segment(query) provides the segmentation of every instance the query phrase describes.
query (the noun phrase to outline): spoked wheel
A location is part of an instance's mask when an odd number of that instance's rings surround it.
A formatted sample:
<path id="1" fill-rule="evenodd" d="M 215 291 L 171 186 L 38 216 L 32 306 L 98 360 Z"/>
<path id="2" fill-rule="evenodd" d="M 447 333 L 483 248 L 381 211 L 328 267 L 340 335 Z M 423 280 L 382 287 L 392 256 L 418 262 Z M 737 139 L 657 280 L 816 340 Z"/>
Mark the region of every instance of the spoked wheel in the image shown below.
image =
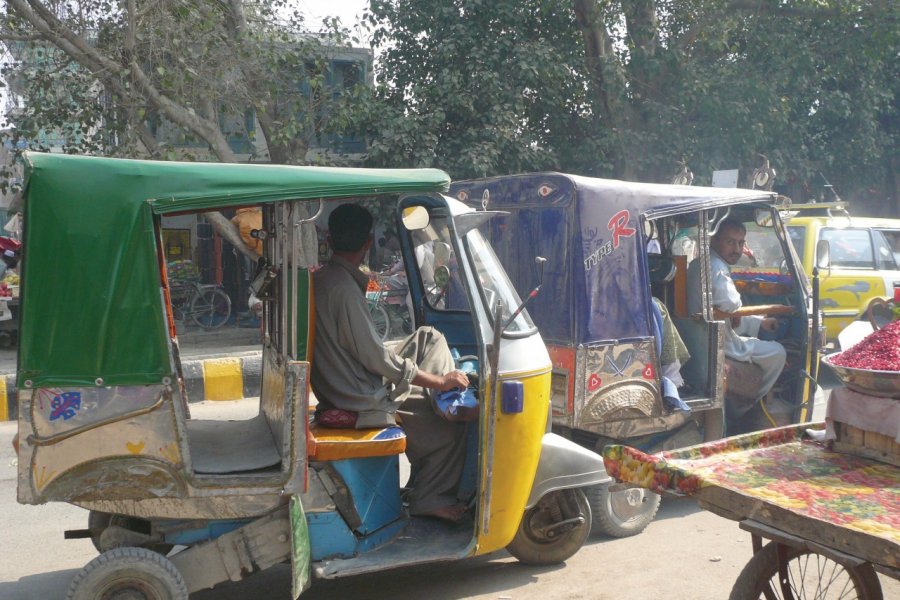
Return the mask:
<path id="1" fill-rule="evenodd" d="M 94 559 L 77 574 L 70 585 L 66 600 L 188 600 L 187 586 L 177 568 L 167 559 L 159 554 L 143 548 L 124 547 L 114 549 L 104 553 Z"/>
<path id="2" fill-rule="evenodd" d="M 100 543 L 100 539 L 103 533 L 108 527 L 113 526 L 121 527 L 127 529 L 132 529 L 139 530 L 142 524 L 147 524 L 141 520 L 131 517 L 96 511 L 91 510 L 88 516 L 88 528 L 92 531 L 91 541 L 95 548 L 99 552 L 103 552 Z M 147 549 L 165 556 L 175 547 L 171 544 L 157 543 L 144 546 Z"/>
<path id="3" fill-rule="evenodd" d="M 841 564 L 820 554 L 806 550 L 780 545 L 771 541 L 751 558 L 740 574 L 729 596 L 729 600 L 797 600 L 804 599 L 827 600 L 882 600 L 881 586 L 874 570 L 869 562 L 855 567 Z M 784 581 L 779 574 L 779 545 L 782 550 L 785 562 Z"/>
<path id="4" fill-rule="evenodd" d="M 581 489 L 565 489 L 548 493 L 533 507 L 525 512 L 515 538 L 507 547 L 508 551 L 522 563 L 532 565 L 548 565 L 557 564 L 564 561 L 573 555 L 582 547 L 591 529 L 591 514 L 587 499 Z"/>
<path id="5" fill-rule="evenodd" d="M 610 492 L 610 484 L 586 488 L 592 512 L 592 533 L 596 535 L 606 535 L 620 538 L 629 537 L 642 532 L 654 518 L 658 510 L 661 499 L 657 493 L 641 488 L 632 488 Z"/>
<path id="6" fill-rule="evenodd" d="M 372 300 L 369 305 L 369 311 L 372 317 L 376 332 L 382 341 L 386 341 L 390 334 L 390 318 L 384 306 Z"/>
<path id="7" fill-rule="evenodd" d="M 229 296 L 220 289 L 213 288 L 204 290 L 194 297 L 191 303 L 190 310 L 191 318 L 196 324 L 205 329 L 215 329 L 227 322 L 231 313 L 231 301 Z"/>

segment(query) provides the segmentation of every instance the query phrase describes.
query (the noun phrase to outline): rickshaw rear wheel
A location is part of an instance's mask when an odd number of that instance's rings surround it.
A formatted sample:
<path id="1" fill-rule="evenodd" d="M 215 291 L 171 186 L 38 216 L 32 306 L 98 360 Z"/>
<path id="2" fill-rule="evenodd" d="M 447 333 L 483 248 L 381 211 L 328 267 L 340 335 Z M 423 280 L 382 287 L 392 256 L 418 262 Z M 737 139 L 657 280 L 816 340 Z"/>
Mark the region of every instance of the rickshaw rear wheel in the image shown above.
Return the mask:
<path id="1" fill-rule="evenodd" d="M 188 590 L 183 578 L 177 569 L 168 559 L 157 553 L 144 548 L 122 547 L 105 552 L 88 563 L 74 578 L 66 596 L 66 600 L 188 600 Z"/>
<path id="2" fill-rule="evenodd" d="M 860 600 L 883 600 L 881 585 L 871 563 L 854 566 L 844 565 L 820 554 L 800 548 L 784 547 L 786 552 L 788 584 L 792 594 L 787 598 L 815 598 L 823 600 L 837 599 Z M 728 600 L 778 600 L 784 598 L 781 587 L 778 564 L 778 543 L 770 542 L 755 554 L 739 574 Z"/>
<path id="3" fill-rule="evenodd" d="M 565 489 L 551 492 L 542 497 L 534 507 L 526 510 L 514 539 L 507 547 L 508 552 L 524 564 L 540 566 L 558 564 L 568 559 L 580 549 L 586 540 L 591 530 L 591 513 L 589 504 L 582 490 L 578 489 Z"/>
<path id="4" fill-rule="evenodd" d="M 91 531 L 91 541 L 96 550 L 102 553 L 103 549 L 100 544 L 100 540 L 104 530 L 111 526 L 117 526 L 129 529 L 135 529 L 134 525 L 140 519 L 134 519 L 131 517 L 90 510 L 88 517 L 88 527 Z M 158 543 L 142 546 L 147 549 L 165 556 L 172 550 L 174 546 L 170 544 Z"/>
<path id="5" fill-rule="evenodd" d="M 610 491 L 610 483 L 586 488 L 586 491 L 592 511 L 593 528 L 591 533 L 595 535 L 605 535 L 618 538 L 630 537 L 641 533 L 655 517 L 660 505 L 661 497 L 652 491 L 640 488 L 633 488 L 617 491 Z"/>

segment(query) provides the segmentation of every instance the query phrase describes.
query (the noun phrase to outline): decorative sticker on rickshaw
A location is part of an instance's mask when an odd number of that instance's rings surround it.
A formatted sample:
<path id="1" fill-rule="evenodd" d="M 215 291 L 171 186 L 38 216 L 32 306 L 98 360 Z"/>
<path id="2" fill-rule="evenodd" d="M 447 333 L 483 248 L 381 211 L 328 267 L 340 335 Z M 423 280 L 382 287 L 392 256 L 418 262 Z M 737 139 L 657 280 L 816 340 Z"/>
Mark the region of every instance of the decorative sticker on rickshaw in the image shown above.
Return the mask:
<path id="1" fill-rule="evenodd" d="M 897 500 L 900 495 L 900 468 L 847 454 L 828 451 L 822 444 L 800 439 L 808 425 L 769 430 L 654 455 L 648 455 L 628 446 L 607 446 L 603 453 L 608 473 L 619 480 L 656 491 L 688 496 L 713 486 L 736 492 L 802 515 L 874 535 L 900 543 L 900 513 Z"/>
<path id="2" fill-rule="evenodd" d="M 164 387 L 160 385 L 154 386 L 127 386 L 84 388 L 40 388 L 35 391 L 33 408 L 35 432 L 39 437 L 52 436 L 79 427 L 132 412 L 152 405 L 159 400 L 164 391 Z"/>
<path id="3" fill-rule="evenodd" d="M 81 406 L 81 392 L 63 392 L 54 396 L 50 402 L 51 408 L 52 409 L 49 418 L 50 422 L 60 418 L 67 420 L 75 416 L 76 412 Z"/>
<path id="4" fill-rule="evenodd" d="M 611 217 L 606 225 L 611 235 L 611 239 L 602 244 L 587 257 L 584 260 L 585 270 L 590 270 L 599 264 L 601 260 L 613 253 L 614 250 L 618 249 L 621 242 L 621 238 L 634 236 L 636 232 L 635 228 L 630 226 L 630 213 L 626 210 L 621 210 Z M 596 230 L 592 230 L 590 235 L 585 238 L 592 238 L 596 237 Z"/>

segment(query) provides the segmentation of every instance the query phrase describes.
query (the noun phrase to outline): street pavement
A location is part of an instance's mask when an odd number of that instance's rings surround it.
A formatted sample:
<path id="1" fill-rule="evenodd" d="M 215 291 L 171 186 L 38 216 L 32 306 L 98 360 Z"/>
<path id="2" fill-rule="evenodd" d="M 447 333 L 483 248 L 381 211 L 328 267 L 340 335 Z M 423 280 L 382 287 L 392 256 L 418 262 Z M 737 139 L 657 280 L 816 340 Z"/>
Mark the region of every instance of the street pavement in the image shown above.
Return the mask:
<path id="1" fill-rule="evenodd" d="M 546 600 L 550 599 L 633 600 L 660 598 L 667 600 L 721 600 L 727 597 L 737 576 L 752 554 L 749 534 L 739 529 L 736 523 L 699 509 L 693 500 L 666 497 L 655 520 L 640 535 L 622 539 L 594 537 L 565 564 L 549 567 L 524 567 L 504 551 L 473 559 L 399 569 L 329 581 L 315 581 L 302 600 L 379 600 L 387 597 L 396 600 L 446 600 L 466 598 L 474 600 Z M 16 461 L 10 443 L 16 424 L 0 422 L 0 600 L 62 599 L 76 572 L 97 555 L 88 539 L 63 540 L 63 530 L 86 527 L 87 511 L 71 505 L 54 503 L 37 506 L 18 505 L 15 498 Z M 242 600 L 290 598 L 291 575 L 287 565 L 280 565 L 239 582 L 221 584 L 213 589 L 192 594 L 192 600 Z M 251 417 L 258 409 L 257 398 L 235 401 L 193 403 L 192 412 L 198 418 L 238 419 Z M 885 599 L 900 600 L 900 584 L 882 577 Z"/>

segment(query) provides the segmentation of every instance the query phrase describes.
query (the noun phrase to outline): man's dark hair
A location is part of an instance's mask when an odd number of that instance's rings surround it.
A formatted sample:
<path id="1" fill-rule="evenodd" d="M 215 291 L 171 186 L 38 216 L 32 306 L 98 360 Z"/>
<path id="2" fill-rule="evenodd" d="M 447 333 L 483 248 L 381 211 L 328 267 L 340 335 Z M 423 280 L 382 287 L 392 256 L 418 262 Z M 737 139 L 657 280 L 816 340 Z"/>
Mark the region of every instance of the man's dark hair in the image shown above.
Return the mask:
<path id="1" fill-rule="evenodd" d="M 344 204 L 337 207 L 329 216 L 328 225 L 332 249 L 338 252 L 355 252 L 362 248 L 372 232 L 373 218 L 370 212 L 362 206 L 357 204 Z"/>
<path id="2" fill-rule="evenodd" d="M 739 220 L 732 218 L 724 218 L 719 224 L 714 235 L 714 237 L 719 235 L 719 233 L 727 229 L 735 229 L 739 230 L 745 234 L 747 230 L 743 222 Z"/>

